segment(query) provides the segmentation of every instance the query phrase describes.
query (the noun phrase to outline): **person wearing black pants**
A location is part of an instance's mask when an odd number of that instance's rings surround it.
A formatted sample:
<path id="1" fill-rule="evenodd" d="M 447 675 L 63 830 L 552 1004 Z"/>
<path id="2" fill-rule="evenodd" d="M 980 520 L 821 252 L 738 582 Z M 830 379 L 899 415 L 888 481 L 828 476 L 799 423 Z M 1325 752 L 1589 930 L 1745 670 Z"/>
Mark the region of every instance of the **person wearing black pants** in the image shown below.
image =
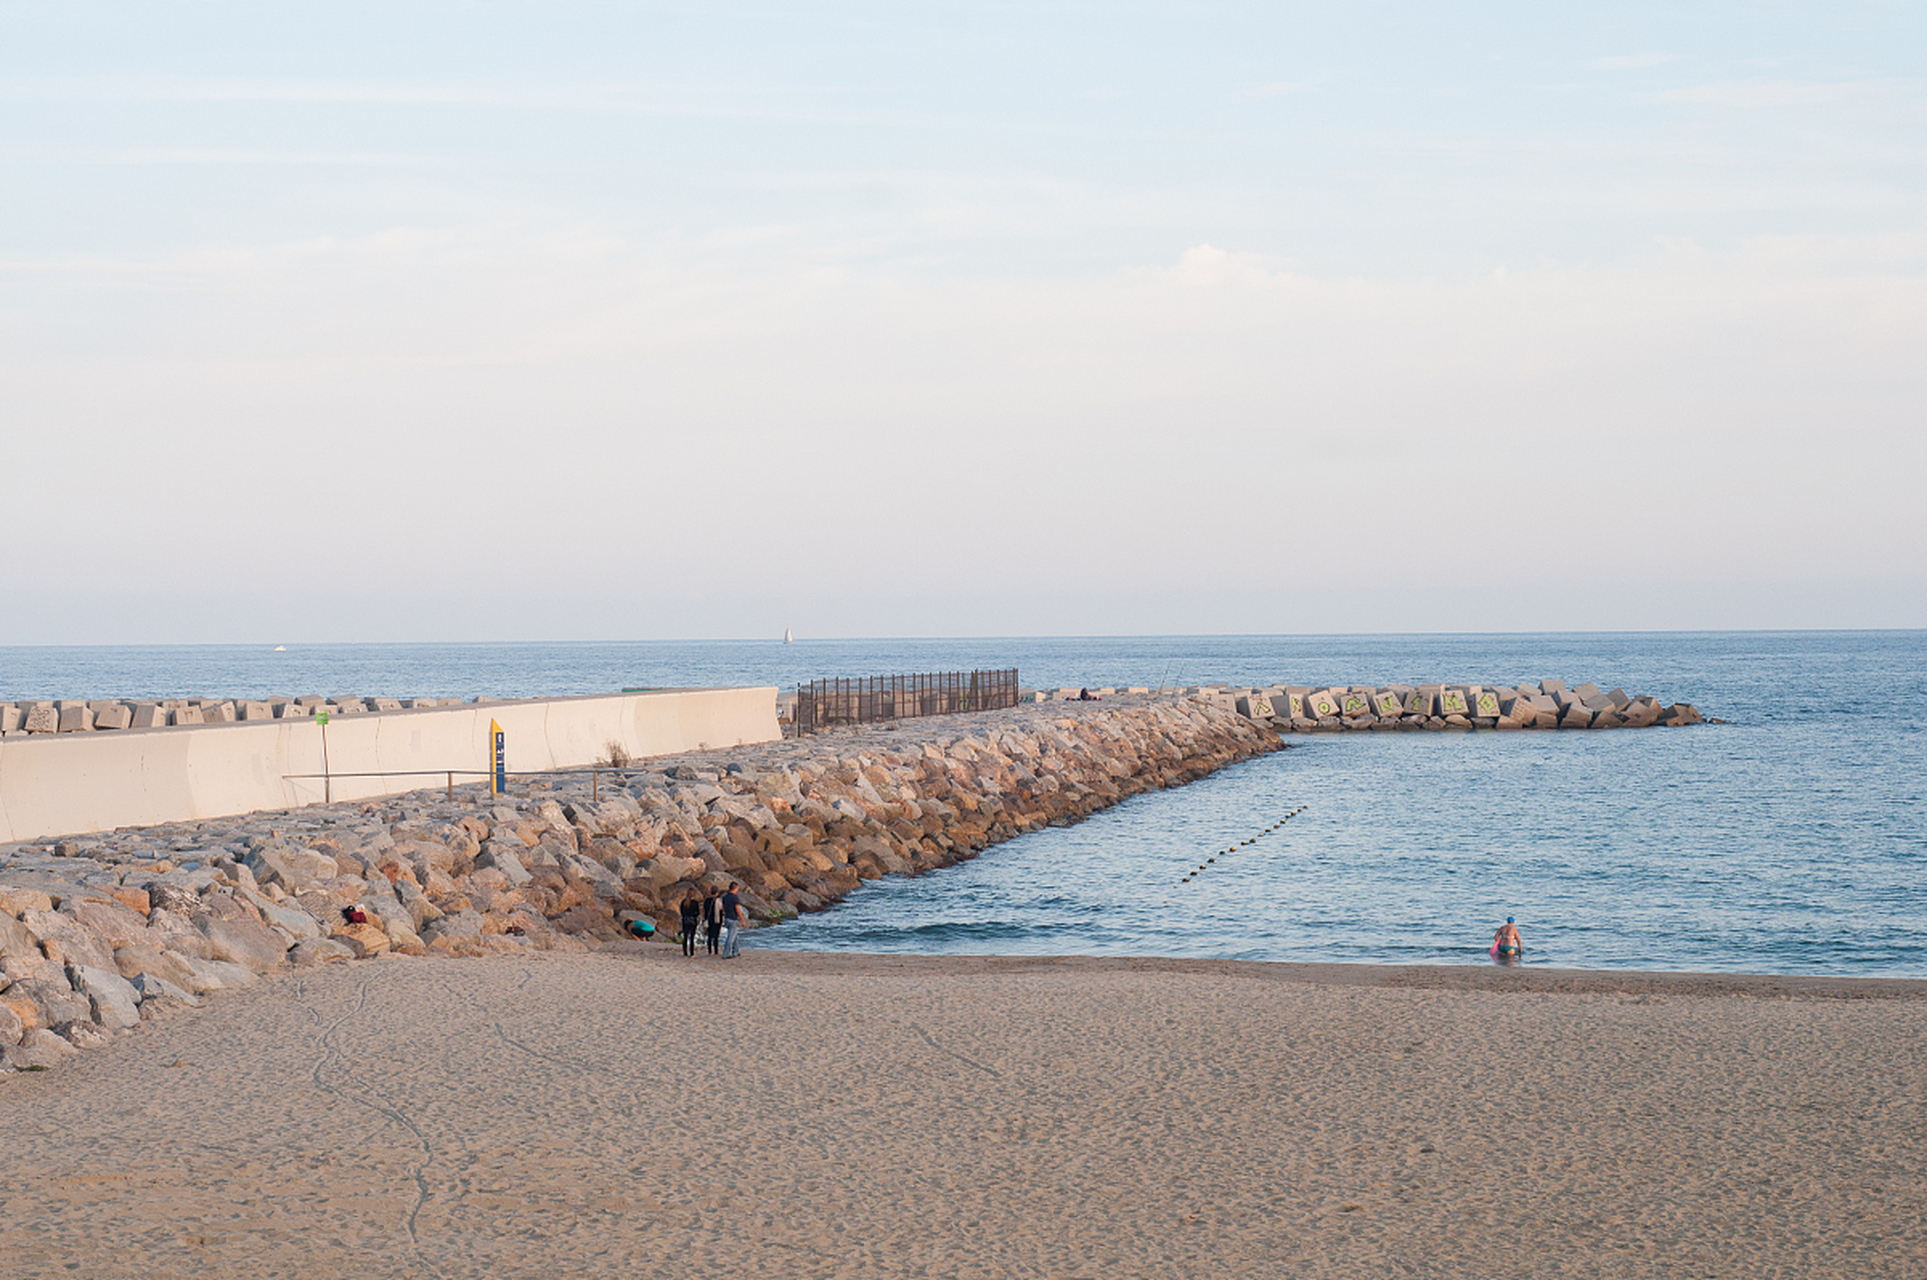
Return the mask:
<path id="1" fill-rule="evenodd" d="M 713 955 L 719 954 L 723 922 L 721 897 L 712 890 L 704 900 L 702 913 L 705 930 L 706 945 L 708 954 Z"/>
<path id="2" fill-rule="evenodd" d="M 696 953 L 696 941 L 701 919 L 701 901 L 696 892 L 692 891 L 686 894 L 679 907 L 682 954 L 686 957 L 693 957 Z"/>

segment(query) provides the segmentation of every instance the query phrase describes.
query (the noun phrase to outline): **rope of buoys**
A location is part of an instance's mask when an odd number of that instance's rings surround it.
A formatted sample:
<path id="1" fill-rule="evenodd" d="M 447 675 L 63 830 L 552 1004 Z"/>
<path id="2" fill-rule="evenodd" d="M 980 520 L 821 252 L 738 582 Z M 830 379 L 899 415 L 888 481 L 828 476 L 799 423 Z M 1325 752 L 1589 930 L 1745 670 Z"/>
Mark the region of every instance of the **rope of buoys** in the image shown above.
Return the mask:
<path id="1" fill-rule="evenodd" d="M 1209 856 L 1192 871 L 1188 873 L 1181 879 L 1180 883 L 1188 883 L 1197 878 L 1212 864 L 1222 857 L 1254 844 L 1260 839 L 1277 831 L 1290 819 L 1305 811 L 1309 806 L 1303 805 L 1287 813 L 1254 836 L 1239 842 L 1227 848 L 1218 850 Z"/>

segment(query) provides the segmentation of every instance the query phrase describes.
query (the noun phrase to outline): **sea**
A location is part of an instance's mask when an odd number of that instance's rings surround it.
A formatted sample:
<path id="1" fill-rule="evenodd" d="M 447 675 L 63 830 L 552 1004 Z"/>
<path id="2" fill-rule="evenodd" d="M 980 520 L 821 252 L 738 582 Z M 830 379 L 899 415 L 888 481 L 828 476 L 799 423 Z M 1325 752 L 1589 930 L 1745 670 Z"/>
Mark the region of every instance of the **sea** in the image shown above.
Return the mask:
<path id="1" fill-rule="evenodd" d="M 578 643 L 0 648 L 0 699 L 225 695 L 543 696 L 655 687 L 781 685 L 817 678 L 1014 667 L 1030 687 L 1463 682 L 1503 685 L 1549 677 L 1692 703 L 1722 724 L 1636 731 L 1288 736 L 1288 748 L 1175 790 L 1137 796 L 1078 825 L 1023 835 L 950 870 L 868 883 L 835 909 L 751 934 L 749 947 L 885 953 L 1164 956 L 1383 964 L 1491 964 L 1490 935 L 1510 915 L 1525 938 L 1525 966 L 1927 978 L 1927 632 L 1781 632 L 1017 638 Z"/>

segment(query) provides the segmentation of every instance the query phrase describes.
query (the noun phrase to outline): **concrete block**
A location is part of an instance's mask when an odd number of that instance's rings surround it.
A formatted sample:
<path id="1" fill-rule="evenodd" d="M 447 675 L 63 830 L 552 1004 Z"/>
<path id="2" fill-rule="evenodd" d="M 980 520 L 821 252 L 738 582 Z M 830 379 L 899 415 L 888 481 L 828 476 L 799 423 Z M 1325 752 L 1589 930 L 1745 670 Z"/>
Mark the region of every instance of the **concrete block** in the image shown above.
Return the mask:
<path id="1" fill-rule="evenodd" d="M 304 695 L 295 699 L 297 704 L 312 709 L 326 704 L 329 699 L 316 695 Z"/>
<path id="2" fill-rule="evenodd" d="M 1330 690 L 1316 690 L 1305 697 L 1304 704 L 1308 717 L 1317 720 L 1334 720 L 1340 715 L 1340 707 L 1338 699 Z"/>
<path id="3" fill-rule="evenodd" d="M 200 708 L 205 723 L 236 723 L 237 715 L 235 705 L 228 701 L 204 703 Z"/>
<path id="4" fill-rule="evenodd" d="M 1271 702 L 1260 696 L 1248 694 L 1237 698 L 1235 704 L 1239 714 L 1251 719 L 1270 719 L 1274 713 Z"/>
<path id="5" fill-rule="evenodd" d="M 1354 688 L 1345 692 L 1339 699 L 1340 715 L 1350 719 L 1376 714 L 1372 711 L 1371 692 Z"/>
<path id="6" fill-rule="evenodd" d="M 169 713 L 164 707 L 150 703 L 143 703 L 135 706 L 132 711 L 130 728 L 141 728 L 165 727 L 169 721 Z"/>
<path id="7" fill-rule="evenodd" d="M 1538 688 L 1541 693 L 1556 698 L 1567 691 L 1563 681 L 1547 679 L 1539 682 Z"/>
<path id="8" fill-rule="evenodd" d="M 370 712 L 392 712 L 404 709 L 401 703 L 398 699 L 386 697 L 375 697 L 366 700 Z"/>
<path id="9" fill-rule="evenodd" d="M 236 705 L 237 720 L 246 721 L 260 721 L 274 718 L 271 706 L 266 701 L 250 700 L 243 700 Z"/>
<path id="10" fill-rule="evenodd" d="M 1486 688 L 1480 688 L 1471 695 L 1472 712 L 1475 719 L 1483 718 L 1496 720 L 1500 715 L 1500 696 L 1497 690 Z"/>
<path id="11" fill-rule="evenodd" d="M 1404 701 L 1404 714 L 1416 717 L 1429 717 L 1436 714 L 1437 690 L 1430 691 L 1420 688 L 1407 695 Z"/>
<path id="12" fill-rule="evenodd" d="M 1589 682 L 1574 686 L 1572 692 L 1583 702 L 1595 698 L 1604 697 L 1603 691 L 1599 689 L 1597 685 Z"/>
<path id="13" fill-rule="evenodd" d="M 1633 699 L 1621 714 L 1627 727 L 1641 728 L 1648 727 L 1656 722 L 1662 711 L 1653 699 L 1645 697 Z"/>
<path id="14" fill-rule="evenodd" d="M 172 723 L 177 726 L 190 725 L 198 725 L 206 723 L 205 715 L 200 707 L 189 704 L 183 704 L 174 708 L 171 714 Z"/>
<path id="15" fill-rule="evenodd" d="M 22 717 L 22 728 L 29 733 L 55 733 L 59 727 L 59 712 L 52 702 L 38 702 L 28 707 Z"/>
<path id="16" fill-rule="evenodd" d="M 1389 688 L 1372 695 L 1371 703 L 1373 711 L 1381 718 L 1395 718 L 1404 713 L 1402 700 L 1398 692 Z"/>
<path id="17" fill-rule="evenodd" d="M 2 702 L 0 706 L 0 733 L 9 732 L 19 727 L 22 718 L 22 714 L 15 704 L 10 702 Z"/>
<path id="18" fill-rule="evenodd" d="M 296 702 L 283 703 L 278 710 L 278 719 L 302 719 L 311 718 L 315 709 L 313 705 Z"/>
<path id="19" fill-rule="evenodd" d="M 98 730 L 116 730 L 129 728 L 132 724 L 132 713 L 130 708 L 123 704 L 115 703 L 104 706 L 94 712 L 94 727 Z"/>
<path id="20" fill-rule="evenodd" d="M 1615 688 L 1604 695 L 1610 700 L 1616 711 L 1623 711 L 1633 700 L 1627 696 L 1622 688 Z"/>
<path id="21" fill-rule="evenodd" d="M 1594 715 L 1582 703 L 1575 701 L 1568 704 L 1558 721 L 1558 727 L 1562 729 L 1584 729 L 1590 727 Z"/>
<path id="22" fill-rule="evenodd" d="M 82 703 L 70 703 L 60 709 L 58 715 L 58 732 L 62 733 L 91 731 L 93 727 L 93 712 Z"/>
<path id="23" fill-rule="evenodd" d="M 1135 687 L 1129 687 L 1124 691 L 1128 694 L 1139 695 L 1149 694 L 1150 690 L 1148 687 Z"/>
<path id="24" fill-rule="evenodd" d="M 1463 688 L 1442 689 L 1437 696 L 1437 713 L 1449 719 L 1453 717 L 1469 717 L 1470 703 Z"/>
<path id="25" fill-rule="evenodd" d="M 1593 721 L 1590 727 L 1594 729 L 1608 729 L 1620 727 L 1624 724 L 1624 720 L 1614 711 L 1610 707 L 1595 714 Z"/>

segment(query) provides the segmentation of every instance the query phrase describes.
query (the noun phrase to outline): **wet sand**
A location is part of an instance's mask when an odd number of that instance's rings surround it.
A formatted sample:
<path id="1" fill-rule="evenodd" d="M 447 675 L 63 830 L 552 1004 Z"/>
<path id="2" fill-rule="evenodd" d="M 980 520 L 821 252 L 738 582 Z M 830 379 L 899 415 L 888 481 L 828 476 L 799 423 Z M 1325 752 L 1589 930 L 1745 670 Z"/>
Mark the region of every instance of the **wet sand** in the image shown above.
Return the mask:
<path id="1" fill-rule="evenodd" d="M 165 1016 L 46 1073 L 0 1078 L 0 1277 L 328 1277 L 743 1276 L 857 1277 L 1550 1276 L 1904 1276 L 1927 1274 L 1927 982 L 1145 961 L 862 957 L 755 951 L 727 963 L 658 949 L 597 954 L 370 961 L 285 977 Z"/>

